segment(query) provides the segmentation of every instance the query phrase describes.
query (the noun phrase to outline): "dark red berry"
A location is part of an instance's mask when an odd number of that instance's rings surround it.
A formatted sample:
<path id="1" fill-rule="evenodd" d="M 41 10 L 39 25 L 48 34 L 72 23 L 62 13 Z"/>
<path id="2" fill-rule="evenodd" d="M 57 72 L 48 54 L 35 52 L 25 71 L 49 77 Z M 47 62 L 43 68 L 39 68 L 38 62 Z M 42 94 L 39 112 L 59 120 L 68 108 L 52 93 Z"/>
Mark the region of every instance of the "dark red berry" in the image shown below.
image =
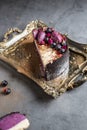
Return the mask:
<path id="1" fill-rule="evenodd" d="M 66 50 L 67 49 L 67 45 L 63 45 L 62 48 Z"/>
<path id="2" fill-rule="evenodd" d="M 43 28 L 41 26 L 39 29 L 38 27 L 38 32 L 43 31 Z"/>
<path id="3" fill-rule="evenodd" d="M 48 41 L 48 42 L 50 45 L 53 44 L 53 41 L 50 37 Z"/>
<path id="4" fill-rule="evenodd" d="M 7 95 L 11 93 L 11 89 L 9 88 L 4 88 L 2 92 L 3 94 Z"/>
<path id="5" fill-rule="evenodd" d="M 1 83 L 2 88 L 3 87 L 6 87 L 8 84 L 9 83 L 5 80 L 4 79 Z"/>
<path id="6" fill-rule="evenodd" d="M 47 37 L 51 37 L 51 33 L 47 33 L 46 35 Z"/>

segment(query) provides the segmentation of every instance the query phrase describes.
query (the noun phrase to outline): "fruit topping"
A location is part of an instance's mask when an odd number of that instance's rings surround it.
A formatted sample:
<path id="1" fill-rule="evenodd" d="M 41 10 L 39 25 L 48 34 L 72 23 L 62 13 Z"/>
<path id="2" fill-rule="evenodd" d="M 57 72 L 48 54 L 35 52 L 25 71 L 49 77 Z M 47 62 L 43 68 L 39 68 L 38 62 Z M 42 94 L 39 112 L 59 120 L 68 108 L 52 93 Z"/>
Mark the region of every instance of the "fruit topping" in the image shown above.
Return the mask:
<path id="1" fill-rule="evenodd" d="M 58 32 L 58 37 L 59 43 L 62 43 L 63 39 L 63 36 L 59 33 Z"/>
<path id="2" fill-rule="evenodd" d="M 65 49 L 63 47 L 61 50 L 61 53 L 64 53 L 65 51 Z"/>
<path id="3" fill-rule="evenodd" d="M 51 45 L 51 48 L 55 48 L 56 47 L 56 43 L 54 41 Z"/>
<path id="4" fill-rule="evenodd" d="M 61 50 L 61 46 L 62 48 L 61 44 L 57 44 L 56 46 L 56 50 Z"/>
<path id="5" fill-rule="evenodd" d="M 67 48 L 66 39 L 66 37 L 60 33 L 51 28 L 47 27 L 49 28 L 44 28 L 46 29 L 42 28 L 34 29 L 33 31 L 33 35 L 35 39 L 39 45 L 45 45 L 49 46 L 59 52 L 59 55 L 61 52 L 61 54 L 65 52 Z"/>
<path id="6" fill-rule="evenodd" d="M 51 37 L 51 33 L 47 33 L 46 35 L 47 37 Z"/>
<path id="7" fill-rule="evenodd" d="M 45 34 L 46 35 L 44 31 L 40 31 L 39 30 L 37 39 L 39 43 L 40 45 L 45 38 Z"/>
<path id="8" fill-rule="evenodd" d="M 52 28 L 46 28 L 48 29 L 44 32 L 48 33 L 52 33 L 53 29 L 52 31 Z"/>
<path id="9" fill-rule="evenodd" d="M 50 38 L 48 41 L 49 44 L 53 44 L 53 40 Z"/>
<path id="10" fill-rule="evenodd" d="M 47 45 L 48 43 L 49 38 L 48 37 L 44 37 L 46 38 L 44 39 L 46 43 Z"/>
<path id="11" fill-rule="evenodd" d="M 36 38 L 38 33 L 38 31 L 39 30 L 35 29 L 34 28 L 33 33 L 34 38 Z"/>

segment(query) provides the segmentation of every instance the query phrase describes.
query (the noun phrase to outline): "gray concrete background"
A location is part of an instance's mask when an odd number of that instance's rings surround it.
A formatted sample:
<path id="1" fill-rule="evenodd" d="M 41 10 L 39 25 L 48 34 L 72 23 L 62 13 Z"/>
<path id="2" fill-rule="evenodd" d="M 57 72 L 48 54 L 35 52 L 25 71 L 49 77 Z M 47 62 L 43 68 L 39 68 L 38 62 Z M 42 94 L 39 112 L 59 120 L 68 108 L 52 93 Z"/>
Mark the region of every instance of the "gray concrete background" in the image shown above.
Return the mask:
<path id="1" fill-rule="evenodd" d="M 12 90 L 12 92 L 9 96 L 4 96 L 0 94 L 0 116 L 4 116 L 3 115 L 13 111 L 19 111 L 26 114 L 29 119 L 31 124 L 29 130 L 87 130 L 87 82 L 82 85 L 81 87 L 77 88 L 70 92 L 67 92 L 60 97 L 56 99 L 52 99 L 51 97 L 47 95 L 40 89 L 38 85 L 37 85 L 32 81 L 25 77 L 19 74 L 12 68 L 8 65 L 0 61 L 0 80 L 2 81 L 3 79 L 8 80 L 9 84 L 9 88 L 10 86 Z M 63 33 L 68 33 L 69 37 L 75 40 L 80 42 L 87 43 L 87 1 L 85 0 L 52 0 L 40 1 L 42 0 L 2 0 L 4 1 L 0 1 L 0 39 L 2 39 L 3 35 L 7 30 L 8 28 L 15 27 L 19 27 L 20 29 L 24 29 L 27 23 L 31 21 L 36 19 L 40 19 L 42 20 L 47 24 L 55 28 Z"/>

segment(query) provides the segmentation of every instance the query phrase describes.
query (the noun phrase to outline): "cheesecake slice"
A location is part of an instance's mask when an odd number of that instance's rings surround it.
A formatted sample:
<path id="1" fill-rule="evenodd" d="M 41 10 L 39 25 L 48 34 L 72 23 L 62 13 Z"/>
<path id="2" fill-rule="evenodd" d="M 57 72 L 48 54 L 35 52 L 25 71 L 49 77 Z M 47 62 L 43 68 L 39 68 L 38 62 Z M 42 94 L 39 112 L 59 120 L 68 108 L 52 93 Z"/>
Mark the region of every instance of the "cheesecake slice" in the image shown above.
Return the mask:
<path id="1" fill-rule="evenodd" d="M 67 78 L 69 69 L 69 53 L 67 41 L 66 36 L 56 31 L 52 28 L 46 27 L 42 27 L 44 28 L 37 28 L 32 31 L 34 39 L 34 44 L 35 42 L 36 49 L 39 55 L 40 59 L 39 68 L 40 66 L 40 76 L 44 78 L 45 80 L 50 81 L 55 81 L 53 82 L 57 81 L 56 84 L 56 85 L 60 84 L 57 82 L 61 82 L 60 83 L 65 79 Z M 51 86 L 51 82 L 47 82 L 50 83 Z"/>
<path id="2" fill-rule="evenodd" d="M 5 116 L 0 118 L 0 130 L 24 130 L 28 128 L 29 126 L 30 125 L 28 119 L 25 117 L 26 116 L 18 112 L 14 112 L 12 113 L 11 113 L 7 115 L 5 115 Z"/>

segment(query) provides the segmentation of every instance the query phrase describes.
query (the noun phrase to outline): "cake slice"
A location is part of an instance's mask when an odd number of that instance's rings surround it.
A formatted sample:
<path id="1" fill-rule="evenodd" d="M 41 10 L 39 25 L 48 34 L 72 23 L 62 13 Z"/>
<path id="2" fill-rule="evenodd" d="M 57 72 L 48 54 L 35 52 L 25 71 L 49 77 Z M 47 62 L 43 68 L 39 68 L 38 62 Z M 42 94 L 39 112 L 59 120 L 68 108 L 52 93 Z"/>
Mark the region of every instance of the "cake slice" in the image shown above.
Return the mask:
<path id="1" fill-rule="evenodd" d="M 11 113 L 5 116 L 0 118 L 0 130 L 24 130 L 28 128 L 29 126 L 29 122 L 27 118 L 25 117 L 26 116 L 18 112 L 14 112 L 12 113 Z"/>
<path id="2" fill-rule="evenodd" d="M 68 76 L 69 66 L 69 52 L 67 43 L 67 39 L 66 39 L 65 35 L 62 34 L 56 31 L 52 28 L 46 27 L 42 27 L 44 28 L 39 28 L 35 29 L 32 31 L 34 38 L 34 40 L 37 52 L 38 52 L 41 62 L 39 63 L 40 71 L 41 72 L 40 75 L 42 77 L 46 80 L 48 81 L 54 81 L 54 85 L 56 80 L 56 87 L 59 83 L 58 82 L 62 83 L 61 82 Z M 47 82 L 50 83 L 51 86 L 51 82 Z"/>

